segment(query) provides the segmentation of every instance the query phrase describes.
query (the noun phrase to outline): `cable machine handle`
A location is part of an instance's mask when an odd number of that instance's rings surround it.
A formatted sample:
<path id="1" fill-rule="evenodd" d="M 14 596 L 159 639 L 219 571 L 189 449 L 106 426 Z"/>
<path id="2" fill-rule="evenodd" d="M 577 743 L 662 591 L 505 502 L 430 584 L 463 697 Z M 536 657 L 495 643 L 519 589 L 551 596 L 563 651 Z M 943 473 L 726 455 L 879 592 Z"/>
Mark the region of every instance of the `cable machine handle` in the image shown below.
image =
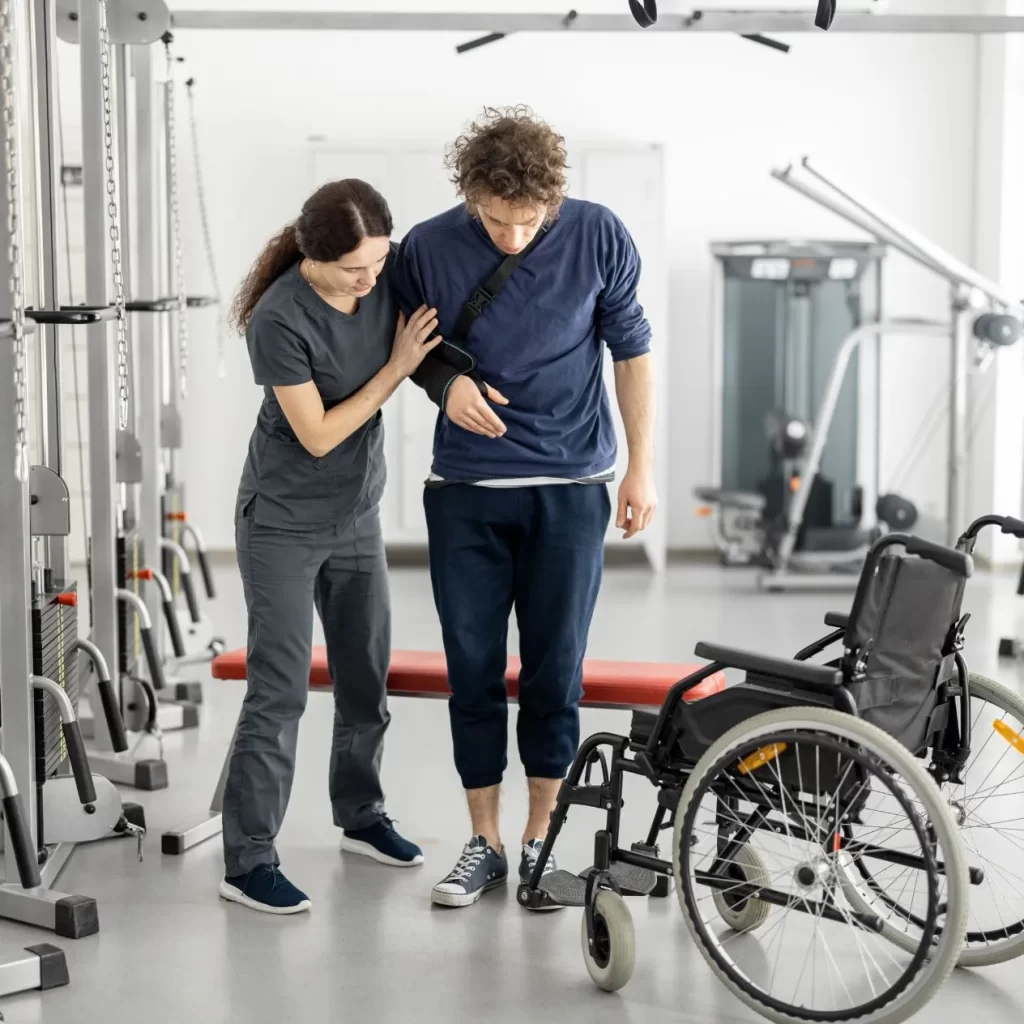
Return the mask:
<path id="1" fill-rule="evenodd" d="M 37 855 L 31 846 L 22 803 L 19 795 L 16 791 L 13 795 L 4 796 L 2 800 L 4 815 L 15 856 L 20 882 L 24 889 L 32 889 L 42 885 Z"/>
<path id="2" fill-rule="evenodd" d="M 116 592 L 119 600 L 130 604 L 134 610 L 139 620 L 139 632 L 143 646 L 144 653 L 154 689 L 159 690 L 165 689 L 167 684 L 152 633 L 152 622 L 146 605 L 134 592 L 120 587 Z"/>
<path id="3" fill-rule="evenodd" d="M 17 787 L 16 779 L 8 761 L 0 754 L 0 790 L 4 815 L 14 852 L 20 880 L 23 887 L 27 889 L 35 888 L 41 885 L 37 853 L 32 847 L 25 817 L 23 805 Z"/>
<path id="4" fill-rule="evenodd" d="M 119 702 L 114 690 L 106 660 L 96 646 L 90 641 L 79 638 L 75 647 L 90 658 L 97 675 L 97 689 L 114 753 L 122 753 L 128 750 L 129 746 L 124 722 L 121 714 Z"/>
<path id="5" fill-rule="evenodd" d="M 186 304 L 188 308 L 204 308 L 218 305 L 220 300 L 212 296 L 188 296 L 186 300 Z"/>
<path id="6" fill-rule="evenodd" d="M 58 310 L 48 310 L 26 309 L 24 314 L 37 323 L 47 325 L 72 326 L 89 325 L 105 321 L 117 319 L 117 306 L 92 307 L 84 306 L 63 306 Z"/>
<path id="7" fill-rule="evenodd" d="M 55 700 L 61 719 L 63 737 L 66 743 L 68 758 L 76 784 L 80 801 L 83 805 L 96 803 L 97 796 L 89 762 L 77 717 L 73 706 L 64 689 L 51 679 L 43 676 L 32 676 L 32 683 L 34 688 L 49 694 Z"/>
<path id="8" fill-rule="evenodd" d="M 126 303 L 126 308 L 129 312 L 154 313 L 164 313 L 173 311 L 177 305 L 177 298 L 161 298 L 163 299 L 145 300 L 134 300 Z"/>

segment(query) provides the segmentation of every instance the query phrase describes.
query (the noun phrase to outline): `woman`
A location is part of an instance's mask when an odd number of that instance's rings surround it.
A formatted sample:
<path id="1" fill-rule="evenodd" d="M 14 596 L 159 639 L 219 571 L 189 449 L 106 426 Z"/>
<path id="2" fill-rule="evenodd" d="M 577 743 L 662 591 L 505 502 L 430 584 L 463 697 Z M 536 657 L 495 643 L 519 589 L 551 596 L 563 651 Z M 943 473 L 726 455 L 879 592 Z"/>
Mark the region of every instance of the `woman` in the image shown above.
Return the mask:
<path id="1" fill-rule="evenodd" d="M 270 914 L 291 914 L 309 909 L 310 900 L 281 874 L 274 842 L 286 810 L 294 772 L 297 732 L 307 698 L 314 607 L 323 623 L 336 702 L 329 786 L 335 824 L 343 829 L 342 848 L 397 867 L 422 863 L 421 849 L 399 836 L 385 812 L 379 774 L 384 734 L 387 728 L 386 679 L 390 657 L 390 603 L 378 505 L 386 481 L 381 406 L 440 339 L 428 340 L 437 324 L 434 310 L 421 307 L 407 321 L 399 315 L 390 280 L 392 218 L 384 198 L 362 180 L 344 180 L 325 185 L 305 202 L 300 218 L 267 245 L 244 282 L 233 306 L 233 320 L 245 334 L 256 384 L 264 386 L 264 397 L 242 472 L 235 513 L 237 554 L 248 613 L 247 689 L 237 729 L 223 801 L 225 876 L 220 888 L 221 897 Z"/>

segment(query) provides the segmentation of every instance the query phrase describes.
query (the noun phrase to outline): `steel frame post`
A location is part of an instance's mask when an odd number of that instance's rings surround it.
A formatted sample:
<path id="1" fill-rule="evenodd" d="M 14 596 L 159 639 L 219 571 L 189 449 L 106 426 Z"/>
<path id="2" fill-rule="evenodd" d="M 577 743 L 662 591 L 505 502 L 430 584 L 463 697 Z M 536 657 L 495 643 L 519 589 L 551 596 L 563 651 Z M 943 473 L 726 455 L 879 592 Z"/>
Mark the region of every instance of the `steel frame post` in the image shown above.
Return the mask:
<path id="1" fill-rule="evenodd" d="M 115 460 L 115 395 L 112 386 L 112 345 L 106 321 L 85 328 L 87 342 L 90 492 L 91 517 L 90 572 L 91 637 L 113 672 L 119 663 L 117 614 L 116 539 L 119 530 Z M 110 266 L 101 75 L 100 9 L 97 0 L 81 0 L 79 17 L 81 81 L 82 152 L 85 235 L 86 304 L 107 307 Z M 102 751 L 114 750 L 104 715 L 95 713 L 95 741 Z"/>
<path id="2" fill-rule="evenodd" d="M 138 521 L 147 558 L 155 566 L 159 566 L 161 527 L 161 509 L 160 496 L 163 473 L 160 439 L 160 370 L 158 321 L 152 314 L 134 316 L 132 336 L 136 370 L 136 420 L 143 461 L 143 479 L 140 488 Z M 137 45 L 130 48 L 135 95 L 135 148 L 136 242 L 137 262 L 134 277 L 137 295 L 151 297 L 157 295 L 156 239 L 158 235 L 155 186 L 156 161 L 153 129 L 154 82 L 153 53 L 150 45 Z M 163 613 L 157 589 L 148 587 L 145 594 L 153 624 L 162 623 Z M 160 655 L 165 647 L 165 627 L 153 630 Z"/>

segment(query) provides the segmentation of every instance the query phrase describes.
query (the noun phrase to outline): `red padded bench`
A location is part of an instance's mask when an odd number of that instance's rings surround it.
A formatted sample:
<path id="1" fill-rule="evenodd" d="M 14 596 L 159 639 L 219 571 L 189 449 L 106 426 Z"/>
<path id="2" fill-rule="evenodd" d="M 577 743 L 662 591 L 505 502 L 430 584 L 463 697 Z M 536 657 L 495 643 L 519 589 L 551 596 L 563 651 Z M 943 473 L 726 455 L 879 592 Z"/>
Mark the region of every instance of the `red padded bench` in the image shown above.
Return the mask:
<path id="1" fill-rule="evenodd" d="M 704 666 L 670 663 L 626 662 L 585 659 L 583 669 L 583 697 L 580 703 L 585 706 L 626 709 L 643 708 L 660 708 L 671 686 Z M 441 652 L 393 651 L 387 683 L 388 694 L 396 696 L 443 698 L 450 695 L 445 656 Z M 223 792 L 229 760 L 226 756 L 207 819 L 200 824 L 163 833 L 162 853 L 177 855 L 220 832 Z M 222 653 L 211 661 L 211 672 L 215 679 L 246 679 L 246 650 L 242 648 Z M 320 646 L 313 649 L 309 686 L 315 690 L 330 689 L 332 684 L 328 673 L 326 649 Z M 686 692 L 685 701 L 691 702 L 721 690 L 726 686 L 724 673 L 717 672 Z M 506 675 L 509 697 L 514 700 L 518 694 L 519 658 L 509 655 Z"/>
<path id="2" fill-rule="evenodd" d="M 702 666 L 670 663 L 626 662 L 586 659 L 583 668 L 583 705 L 624 708 L 660 707 L 669 689 L 682 678 L 698 670 Z M 392 654 L 387 687 L 389 694 L 398 696 L 449 697 L 445 655 L 441 652 L 395 650 Z M 211 663 L 212 676 L 217 679 L 246 679 L 246 649 L 241 648 L 219 654 Z M 331 688 L 326 650 L 322 645 L 313 648 L 309 687 L 313 689 Z M 725 673 L 717 673 L 686 692 L 685 699 L 690 702 L 719 691 L 725 687 Z M 506 679 L 510 698 L 517 699 L 520 658 L 509 655 Z"/>

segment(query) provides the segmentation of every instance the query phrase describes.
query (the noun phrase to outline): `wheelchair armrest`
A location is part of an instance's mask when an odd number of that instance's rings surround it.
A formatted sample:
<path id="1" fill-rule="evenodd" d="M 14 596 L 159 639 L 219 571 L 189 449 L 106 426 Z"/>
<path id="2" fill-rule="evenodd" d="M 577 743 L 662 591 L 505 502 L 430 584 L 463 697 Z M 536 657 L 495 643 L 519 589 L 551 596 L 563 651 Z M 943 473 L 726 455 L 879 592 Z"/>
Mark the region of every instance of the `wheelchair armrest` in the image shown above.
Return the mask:
<path id="1" fill-rule="evenodd" d="M 848 626 L 850 618 L 849 613 L 833 612 L 827 612 L 824 618 L 824 623 L 828 626 L 840 629 L 844 629 Z"/>
<path id="2" fill-rule="evenodd" d="M 702 642 L 695 646 L 696 656 L 725 666 L 763 674 L 800 683 L 819 692 L 830 693 L 842 682 L 842 674 L 838 669 L 782 658 L 778 658 Z"/>

